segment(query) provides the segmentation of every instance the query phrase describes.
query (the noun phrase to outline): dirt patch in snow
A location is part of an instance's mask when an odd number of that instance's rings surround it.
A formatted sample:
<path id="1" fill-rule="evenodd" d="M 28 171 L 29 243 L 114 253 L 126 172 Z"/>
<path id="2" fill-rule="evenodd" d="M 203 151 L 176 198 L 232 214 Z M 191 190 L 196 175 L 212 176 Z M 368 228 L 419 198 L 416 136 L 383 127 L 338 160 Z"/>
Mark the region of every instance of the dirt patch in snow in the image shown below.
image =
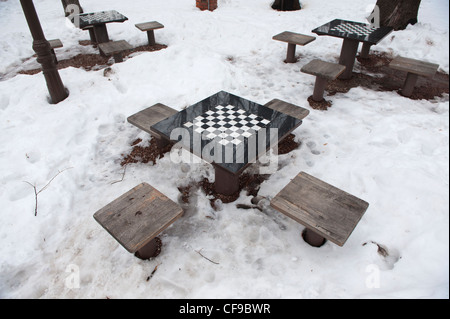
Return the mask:
<path id="1" fill-rule="evenodd" d="M 57 66 L 58 70 L 70 67 L 78 68 L 82 68 L 88 71 L 95 70 L 103 69 L 115 63 L 112 57 L 106 57 L 99 54 L 79 54 L 69 59 L 59 60 Z M 132 54 L 138 52 L 149 52 L 158 51 L 167 48 L 167 45 L 158 44 L 152 45 L 154 46 L 146 45 L 140 46 L 127 51 L 123 53 L 124 59 L 128 57 Z M 24 74 L 31 75 L 36 74 L 42 71 L 40 67 L 37 69 L 24 70 L 17 72 L 20 74 Z M 97 45 L 93 45 L 90 40 L 85 40 L 83 41 L 79 41 L 80 45 L 86 46 L 91 45 L 95 48 L 97 48 Z"/>
<path id="2" fill-rule="evenodd" d="M 326 95 L 332 96 L 338 93 L 347 93 L 351 88 L 362 87 L 376 91 L 393 91 L 400 92 L 406 78 L 407 73 L 389 68 L 389 65 L 393 58 L 385 53 L 373 51 L 368 58 L 357 57 L 356 63 L 359 63 L 360 72 L 353 72 L 352 78 L 347 80 L 337 79 L 328 83 L 326 89 Z M 431 100 L 449 93 L 449 75 L 442 72 L 437 72 L 433 78 L 419 77 L 413 93 L 409 98 L 416 100 L 424 99 Z M 312 108 L 320 110 L 325 110 L 332 106 L 331 102 L 325 99 L 320 102 L 314 102 L 311 97 L 308 100 Z"/>
<path id="3" fill-rule="evenodd" d="M 215 191 L 214 184 L 210 182 L 205 178 L 197 183 L 178 188 L 181 194 L 181 200 L 185 203 L 189 203 L 190 196 L 193 191 L 201 188 L 206 195 L 210 196 L 211 207 L 215 208 L 215 204 L 218 199 L 225 203 L 233 202 L 238 198 L 242 190 L 246 191 L 247 196 L 251 196 L 256 197 L 258 193 L 261 183 L 265 181 L 269 176 L 267 175 L 244 173 L 240 175 L 239 184 L 239 191 L 232 195 L 228 196 L 220 194 Z M 129 154 L 121 154 L 122 158 L 121 165 L 123 166 L 135 163 L 142 163 L 154 165 L 157 159 L 164 157 L 165 153 L 169 152 L 174 144 L 172 142 L 163 148 L 158 147 L 155 139 L 153 137 L 148 143 L 143 145 L 142 139 L 137 139 L 131 143 L 132 149 Z M 299 147 L 299 143 L 295 141 L 295 135 L 289 134 L 278 146 L 278 154 L 286 154 Z"/>

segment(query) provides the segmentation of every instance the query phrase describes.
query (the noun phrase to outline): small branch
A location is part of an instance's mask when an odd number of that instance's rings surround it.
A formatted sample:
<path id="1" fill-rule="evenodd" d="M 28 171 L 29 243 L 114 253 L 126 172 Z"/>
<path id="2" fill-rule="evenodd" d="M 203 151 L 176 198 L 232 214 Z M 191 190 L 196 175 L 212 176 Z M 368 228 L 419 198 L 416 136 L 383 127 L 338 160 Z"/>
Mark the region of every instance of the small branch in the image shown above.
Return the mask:
<path id="1" fill-rule="evenodd" d="M 66 168 L 61 171 L 58 171 L 58 172 L 55 176 L 51 178 L 49 182 L 38 192 L 36 193 L 38 194 L 45 190 L 56 177 L 63 172 L 69 169 L 74 168 L 72 167 L 68 167 L 70 168 Z"/>
<path id="2" fill-rule="evenodd" d="M 261 212 L 263 211 L 262 208 L 256 205 L 239 204 L 236 204 L 236 207 L 240 209 L 257 209 L 261 211 Z"/>
<path id="3" fill-rule="evenodd" d="M 32 184 L 27 181 L 23 181 L 28 184 L 32 187 L 33 187 L 35 195 L 35 216 L 37 216 L 37 211 L 38 201 L 37 199 L 38 193 L 35 185 Z"/>
<path id="4" fill-rule="evenodd" d="M 151 274 L 147 277 L 146 281 L 149 281 L 153 276 L 157 270 L 159 265 L 161 264 L 158 264 L 158 266 L 157 264 Z"/>
<path id="5" fill-rule="evenodd" d="M 122 175 L 122 176 L 121 180 L 118 180 L 111 183 L 111 185 L 115 184 L 116 183 L 121 182 L 125 179 L 124 178 L 126 171 L 127 165 L 125 165 L 124 168 Z"/>
<path id="6" fill-rule="evenodd" d="M 42 188 L 38 191 L 37 190 L 36 185 L 34 185 L 27 181 L 23 181 L 33 187 L 35 195 L 35 216 L 37 216 L 38 206 L 38 195 L 47 188 L 50 184 L 58 175 L 67 170 L 73 168 L 71 167 L 67 168 L 66 168 L 61 171 L 58 171 L 58 173 L 50 179 L 48 183 Z"/>
<path id="7" fill-rule="evenodd" d="M 204 258 L 214 264 L 218 264 L 217 265 L 220 263 L 215 262 L 210 259 L 206 257 L 202 254 L 201 255 L 201 250 L 203 249 L 201 249 L 198 251 L 196 250 L 197 253 Z"/>

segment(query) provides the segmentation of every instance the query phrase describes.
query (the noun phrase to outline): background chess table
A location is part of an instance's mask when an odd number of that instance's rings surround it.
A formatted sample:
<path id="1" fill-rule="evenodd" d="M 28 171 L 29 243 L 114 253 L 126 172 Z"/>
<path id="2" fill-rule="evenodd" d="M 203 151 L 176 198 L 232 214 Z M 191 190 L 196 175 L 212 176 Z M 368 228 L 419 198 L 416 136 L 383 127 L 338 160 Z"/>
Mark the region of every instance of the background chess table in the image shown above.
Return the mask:
<path id="1" fill-rule="evenodd" d="M 120 13 L 114 10 L 108 10 L 110 11 L 105 11 L 90 13 L 86 13 L 75 15 L 71 17 L 71 21 L 79 28 L 83 30 L 89 30 L 91 41 L 94 43 L 100 43 L 109 42 L 109 38 L 106 26 L 107 23 L 118 22 L 123 22 L 129 19 Z"/>
<path id="2" fill-rule="evenodd" d="M 338 19 L 335 19 L 311 31 L 319 35 L 326 35 L 344 39 L 339 60 L 339 64 L 346 66 L 346 69 L 339 78 L 342 79 L 347 79 L 351 78 L 356 56 L 358 50 L 359 42 L 363 42 L 363 46 L 361 52 L 361 57 L 367 58 L 370 50 L 370 47 L 377 44 L 391 32 L 394 30 L 390 27 L 374 27 L 368 24 Z"/>

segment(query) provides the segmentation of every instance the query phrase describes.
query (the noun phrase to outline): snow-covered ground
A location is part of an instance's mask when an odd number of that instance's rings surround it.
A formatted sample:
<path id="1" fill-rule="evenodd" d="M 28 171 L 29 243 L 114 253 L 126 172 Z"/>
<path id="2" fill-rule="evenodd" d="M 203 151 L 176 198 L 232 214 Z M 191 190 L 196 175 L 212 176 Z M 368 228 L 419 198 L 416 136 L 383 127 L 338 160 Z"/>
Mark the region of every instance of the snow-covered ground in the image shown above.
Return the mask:
<path id="1" fill-rule="evenodd" d="M 378 92 L 356 87 L 347 93 L 326 97 L 334 104 L 327 112 L 312 110 L 306 100 L 312 93 L 314 78 L 299 71 L 302 65 L 315 58 L 336 62 L 343 41 L 330 37 L 320 37 L 308 46 L 296 48 L 303 58 L 295 64 L 285 64 L 286 44 L 272 40 L 272 36 L 286 30 L 308 34 L 314 28 L 335 18 L 363 21 L 376 0 L 302 1 L 303 11 L 277 12 L 270 8 L 271 0 L 219 0 L 219 8 L 213 12 L 202 12 L 196 8 L 194 0 L 81 0 L 86 12 L 114 9 L 126 15 L 130 21 L 108 25 L 109 36 L 115 40 L 125 39 L 135 46 L 146 44 L 146 35 L 135 28 L 134 23 L 157 20 L 166 26 L 155 32 L 157 42 L 169 45 L 165 50 L 137 54 L 123 63 L 113 65 L 111 74 L 72 68 L 62 69 L 60 75 L 71 96 L 57 105 L 48 105 L 44 74 L 12 76 L 33 54 L 31 36 L 18 0 L 0 2 L 0 109 L 0 298 L 449 298 L 449 95 L 431 101 L 406 99 L 395 92 Z M 131 151 L 130 143 L 137 138 L 148 140 L 150 136 L 125 121 L 129 115 L 159 102 L 179 110 L 223 90 L 262 104 L 277 98 L 308 108 L 312 112 L 294 133 L 301 147 L 286 155 L 279 156 L 279 170 L 261 185 L 260 195 L 272 198 L 300 171 L 304 171 L 369 202 L 370 207 L 343 248 L 329 242 L 319 249 L 307 245 L 301 237 L 302 225 L 266 207 L 265 211 L 236 209 L 238 203 L 251 203 L 244 191 L 236 202 L 222 205 L 214 212 L 205 195 L 198 191 L 193 197 L 185 215 L 162 234 L 163 250 L 157 258 L 145 261 L 136 258 L 116 242 L 92 217 L 97 210 L 139 183 L 147 181 L 176 202 L 179 195 L 177 188 L 204 177 L 214 178 L 212 168 L 207 164 L 184 165 L 182 170 L 166 156 L 153 166 L 141 164 L 128 165 L 122 182 L 112 183 L 122 178 L 121 155 Z M 449 33 L 448 0 L 422 0 L 418 23 L 385 38 L 374 50 L 439 63 L 441 71 L 449 72 Z M 78 45 L 78 40 L 89 40 L 88 33 L 75 28 L 65 20 L 60 0 L 34 0 L 47 39 L 60 38 L 65 46 L 57 51 L 59 60 L 91 49 Z M 63 170 L 38 196 L 38 213 L 35 217 L 35 193 L 28 183 L 35 184 L 38 191 Z M 378 244 L 389 252 L 388 258 L 378 254 Z"/>

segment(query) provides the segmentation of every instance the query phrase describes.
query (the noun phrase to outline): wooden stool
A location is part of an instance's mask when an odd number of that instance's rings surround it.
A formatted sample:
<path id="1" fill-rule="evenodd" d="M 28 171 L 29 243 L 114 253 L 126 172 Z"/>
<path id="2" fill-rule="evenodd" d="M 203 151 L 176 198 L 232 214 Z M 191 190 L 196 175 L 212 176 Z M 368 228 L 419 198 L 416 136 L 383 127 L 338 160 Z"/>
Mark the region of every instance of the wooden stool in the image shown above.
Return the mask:
<path id="1" fill-rule="evenodd" d="M 50 45 L 52 54 L 53 54 L 55 63 L 58 64 L 58 61 L 56 56 L 55 49 L 63 47 L 63 45 L 60 39 L 51 39 L 53 40 L 48 40 L 48 41 Z"/>
<path id="2" fill-rule="evenodd" d="M 53 40 L 48 40 L 48 42 L 49 42 L 52 49 L 60 48 L 64 46 L 63 45 L 60 39 L 51 39 Z"/>
<path id="3" fill-rule="evenodd" d="M 294 63 L 296 62 L 295 55 L 296 45 L 300 45 L 303 46 L 308 44 L 316 39 L 315 37 L 292 32 L 288 31 L 286 31 L 272 37 L 273 41 L 274 40 L 285 42 L 289 43 L 288 44 L 287 55 L 285 62 L 288 63 Z"/>
<path id="4" fill-rule="evenodd" d="M 319 247 L 324 244 L 326 239 L 340 246 L 343 246 L 359 222 L 369 205 L 368 203 L 335 187 L 324 182 L 302 171 L 282 190 L 272 199 L 271 206 L 277 210 L 305 226 L 306 228 L 303 234 L 303 238 L 312 246 Z"/>
<path id="5" fill-rule="evenodd" d="M 413 59 L 401 57 L 400 56 L 393 59 L 389 65 L 389 67 L 393 69 L 407 72 L 406 80 L 405 80 L 401 94 L 406 97 L 408 97 L 412 94 L 418 78 L 418 76 L 430 77 L 430 78 L 434 76 L 436 72 L 440 65 L 431 63 Z"/>
<path id="6" fill-rule="evenodd" d="M 160 241 L 156 236 L 164 230 L 183 214 L 182 208 L 150 185 L 146 183 L 142 183 L 113 201 L 95 213 L 93 217 L 96 221 L 128 251 L 135 254 L 135 256 L 142 259 L 146 259 L 157 256 L 160 250 Z"/>
<path id="7" fill-rule="evenodd" d="M 102 43 L 99 43 L 98 46 L 101 53 L 106 56 L 113 56 L 116 63 L 124 62 L 123 61 L 123 53 L 124 51 L 133 49 L 133 48 L 128 42 L 124 40 L 119 40 L 121 41 L 114 41 Z"/>
<path id="8" fill-rule="evenodd" d="M 164 25 L 156 21 L 151 21 L 153 22 L 148 22 L 136 24 L 135 27 L 144 32 L 147 32 L 149 45 L 152 46 L 156 44 L 155 40 L 154 31 L 154 30 L 164 28 Z"/>
<path id="9" fill-rule="evenodd" d="M 158 103 L 141 111 L 127 118 L 127 121 L 131 124 L 151 134 L 156 140 L 159 148 L 163 148 L 171 142 L 162 137 L 156 132 L 151 129 L 151 126 L 177 113 L 177 111 L 161 103 Z"/>
<path id="10" fill-rule="evenodd" d="M 272 100 L 266 104 L 264 106 L 279 112 L 282 113 L 286 114 L 295 118 L 302 120 L 310 113 L 310 111 L 306 109 L 290 103 L 278 99 L 274 99 Z"/>
<path id="11" fill-rule="evenodd" d="M 316 77 L 316 80 L 313 95 L 312 97 L 314 101 L 318 102 L 322 101 L 326 85 L 329 80 L 334 80 L 345 71 L 346 67 L 342 65 L 334 63 L 326 62 L 321 60 L 315 59 L 310 62 L 301 68 L 301 72 L 317 76 Z"/>

